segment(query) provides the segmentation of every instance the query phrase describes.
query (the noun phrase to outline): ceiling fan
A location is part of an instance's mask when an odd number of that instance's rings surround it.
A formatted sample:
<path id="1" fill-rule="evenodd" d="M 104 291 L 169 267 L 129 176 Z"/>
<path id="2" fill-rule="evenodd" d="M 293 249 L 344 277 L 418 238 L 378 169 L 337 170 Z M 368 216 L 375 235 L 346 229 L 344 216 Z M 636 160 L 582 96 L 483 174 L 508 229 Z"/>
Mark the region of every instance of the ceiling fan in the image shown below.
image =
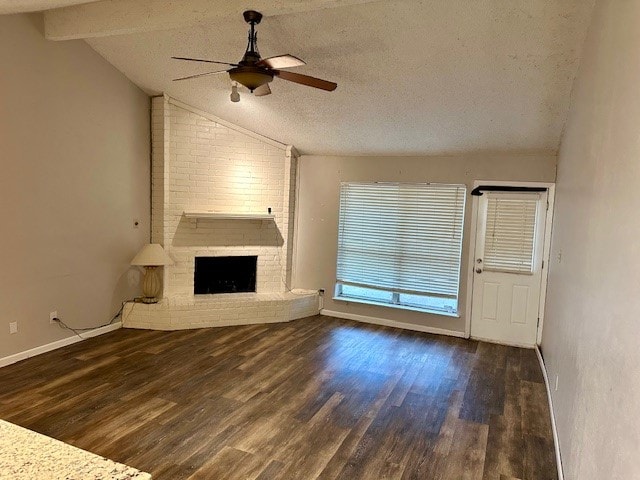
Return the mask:
<path id="1" fill-rule="evenodd" d="M 249 10 L 243 13 L 244 19 L 250 26 L 247 48 L 242 59 L 237 63 L 232 63 L 202 59 L 182 57 L 172 57 L 172 59 L 226 65 L 232 67 L 226 70 L 213 71 L 174 79 L 174 81 L 179 81 L 228 72 L 231 80 L 244 86 L 256 96 L 263 96 L 271 93 L 269 83 L 276 77 L 296 83 L 332 92 L 337 87 L 336 83 L 306 75 L 286 71 L 280 69 L 306 65 L 304 61 L 292 55 L 280 55 L 268 58 L 262 59 L 257 48 L 257 35 L 255 31 L 255 25 L 259 24 L 263 15 L 257 11 Z M 232 101 L 240 101 L 236 86 L 232 90 Z"/>

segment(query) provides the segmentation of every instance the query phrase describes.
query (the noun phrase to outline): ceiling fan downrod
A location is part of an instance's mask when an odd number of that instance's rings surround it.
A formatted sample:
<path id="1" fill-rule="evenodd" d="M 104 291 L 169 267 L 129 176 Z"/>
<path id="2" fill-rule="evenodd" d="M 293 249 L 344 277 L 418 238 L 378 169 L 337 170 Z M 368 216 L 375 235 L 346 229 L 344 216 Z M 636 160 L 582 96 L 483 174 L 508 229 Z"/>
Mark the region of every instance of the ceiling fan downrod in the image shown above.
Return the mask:
<path id="1" fill-rule="evenodd" d="M 258 61 L 260 57 L 257 46 L 257 34 L 255 31 L 255 25 L 259 24 L 262 18 L 262 14 L 256 11 L 252 10 L 248 10 L 243 13 L 244 19 L 250 26 L 248 38 L 248 43 L 246 51 L 243 60 L 248 60 L 247 56 L 248 57 L 252 57 L 251 60 Z"/>

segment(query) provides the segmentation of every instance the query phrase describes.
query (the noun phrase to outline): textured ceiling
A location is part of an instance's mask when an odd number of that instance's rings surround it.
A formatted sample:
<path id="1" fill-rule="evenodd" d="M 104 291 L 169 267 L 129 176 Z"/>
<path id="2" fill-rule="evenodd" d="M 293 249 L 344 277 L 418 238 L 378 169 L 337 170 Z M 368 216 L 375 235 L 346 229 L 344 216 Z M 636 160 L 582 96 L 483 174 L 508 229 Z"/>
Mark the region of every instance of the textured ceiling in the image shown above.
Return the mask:
<path id="1" fill-rule="evenodd" d="M 45 10 L 92 2 L 97 0 L 0 0 L 0 14 L 10 14 Z"/>
<path id="2" fill-rule="evenodd" d="M 568 109 L 571 86 L 578 67 L 581 48 L 592 9 L 592 0 L 463 0 L 401 1 L 386 1 L 264 18 L 258 29 L 259 48 L 263 57 L 289 53 L 304 59 L 308 64 L 294 71 L 338 82 L 338 90 L 329 93 L 275 79 L 270 97 L 255 97 L 245 92 L 240 103 L 229 102 L 230 82 L 226 74 L 173 83 L 172 78 L 214 70 L 205 65 L 170 60 L 170 56 L 189 56 L 234 62 L 240 60 L 246 45 L 246 25 L 240 16 L 188 28 L 88 39 L 89 44 L 148 93 L 166 93 L 179 100 L 278 141 L 295 145 L 302 153 L 329 154 L 441 154 L 465 152 L 556 151 Z"/>

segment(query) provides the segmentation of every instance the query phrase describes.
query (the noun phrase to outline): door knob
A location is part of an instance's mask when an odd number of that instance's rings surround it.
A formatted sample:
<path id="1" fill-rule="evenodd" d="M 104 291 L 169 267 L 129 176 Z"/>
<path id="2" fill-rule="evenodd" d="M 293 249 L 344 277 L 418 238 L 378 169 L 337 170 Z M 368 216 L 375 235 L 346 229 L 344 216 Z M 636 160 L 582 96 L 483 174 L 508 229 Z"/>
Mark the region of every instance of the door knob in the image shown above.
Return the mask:
<path id="1" fill-rule="evenodd" d="M 478 268 L 474 271 L 479 274 L 482 273 L 482 269 L 480 268 Z"/>

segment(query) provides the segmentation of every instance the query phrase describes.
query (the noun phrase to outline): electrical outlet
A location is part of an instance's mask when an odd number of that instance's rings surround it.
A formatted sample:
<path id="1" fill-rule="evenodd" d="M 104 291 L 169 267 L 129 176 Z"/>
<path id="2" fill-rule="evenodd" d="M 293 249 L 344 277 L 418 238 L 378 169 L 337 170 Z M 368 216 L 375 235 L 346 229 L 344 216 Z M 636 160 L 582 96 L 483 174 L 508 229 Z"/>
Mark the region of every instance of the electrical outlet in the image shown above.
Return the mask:
<path id="1" fill-rule="evenodd" d="M 57 311 L 54 311 L 50 312 L 50 317 L 49 317 L 51 325 L 52 324 L 56 323 L 56 319 L 58 318 L 58 313 Z"/>
<path id="2" fill-rule="evenodd" d="M 16 334 L 18 331 L 18 326 L 17 322 L 10 322 L 9 325 L 9 333 L 12 334 Z"/>
<path id="3" fill-rule="evenodd" d="M 319 289 L 318 292 L 320 296 L 324 296 L 325 292 L 325 290 L 323 289 Z"/>
<path id="4" fill-rule="evenodd" d="M 559 381 L 559 376 L 560 375 L 556 374 L 555 381 L 555 391 L 558 391 Z"/>

